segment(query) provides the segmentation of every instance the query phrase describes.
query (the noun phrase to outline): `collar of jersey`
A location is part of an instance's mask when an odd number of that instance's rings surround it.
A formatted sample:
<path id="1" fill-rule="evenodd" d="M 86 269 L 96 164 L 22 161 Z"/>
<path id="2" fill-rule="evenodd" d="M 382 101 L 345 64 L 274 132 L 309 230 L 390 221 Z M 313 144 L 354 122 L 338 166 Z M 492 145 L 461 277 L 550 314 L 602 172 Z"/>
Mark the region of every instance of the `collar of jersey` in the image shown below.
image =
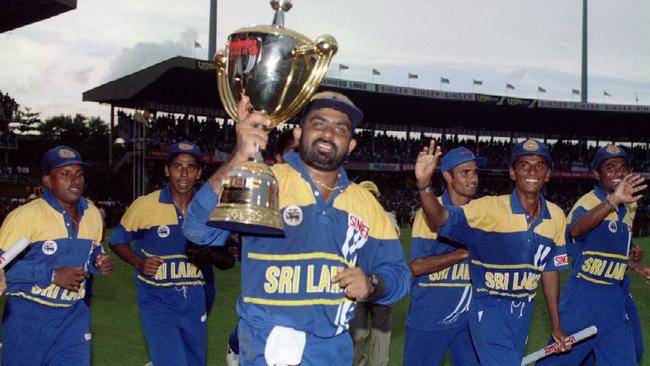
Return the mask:
<path id="1" fill-rule="evenodd" d="M 164 185 L 164 186 L 160 191 L 160 193 L 158 202 L 161 203 L 169 204 L 173 204 L 173 200 L 172 198 L 170 185 L 168 183 Z M 193 195 L 197 194 L 197 189 L 193 189 Z"/>
<path id="2" fill-rule="evenodd" d="M 450 196 L 449 197 L 448 189 L 446 189 L 443 191 L 442 198 L 442 205 L 445 206 L 454 206 Z"/>
<path id="3" fill-rule="evenodd" d="M 606 199 L 607 193 L 606 193 L 597 185 L 595 185 L 594 188 L 594 193 L 598 199 L 602 201 Z"/>
<path id="4" fill-rule="evenodd" d="M 169 204 L 173 204 L 173 202 L 171 194 L 171 190 L 169 186 L 169 184 L 165 184 L 165 185 L 161 190 L 159 196 L 159 200 L 157 200 L 161 203 Z"/>
<path id="5" fill-rule="evenodd" d="M 42 198 L 53 208 L 58 212 L 64 213 L 66 211 L 62 208 L 57 200 L 46 187 L 45 192 Z M 79 211 L 80 217 L 83 213 L 88 207 L 88 205 L 85 198 L 81 197 L 77 203 L 77 207 Z"/>
<path id="6" fill-rule="evenodd" d="M 514 189 L 510 196 L 510 200 L 511 210 L 512 214 L 527 214 L 527 211 L 523 207 L 520 202 L 516 193 L 518 190 Z M 543 194 L 540 194 L 540 202 L 541 202 L 540 206 L 541 212 L 539 215 L 540 218 L 545 219 L 551 219 L 550 213 L 548 210 L 545 198 L 544 198 Z"/>
<path id="7" fill-rule="evenodd" d="M 304 162 L 300 158 L 299 154 L 295 152 L 287 152 L 283 157 L 288 164 L 301 174 L 303 179 L 313 184 L 313 182 L 310 177 L 305 168 Z M 344 169 L 341 166 L 339 169 L 339 178 L 337 183 L 343 191 L 351 184 Z"/>

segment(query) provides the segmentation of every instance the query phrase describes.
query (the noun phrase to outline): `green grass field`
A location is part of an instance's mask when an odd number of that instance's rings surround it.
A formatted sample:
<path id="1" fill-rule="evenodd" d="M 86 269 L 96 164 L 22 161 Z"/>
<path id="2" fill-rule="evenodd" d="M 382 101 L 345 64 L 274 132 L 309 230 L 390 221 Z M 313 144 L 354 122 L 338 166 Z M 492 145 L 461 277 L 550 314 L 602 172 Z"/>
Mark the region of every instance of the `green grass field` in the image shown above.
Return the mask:
<path id="1" fill-rule="evenodd" d="M 115 272 L 106 278 L 98 278 L 95 283 L 95 296 L 92 303 L 93 315 L 93 365 L 142 365 L 149 361 L 146 349 L 144 337 L 139 323 L 132 269 L 117 258 Z M 208 365 L 225 365 L 225 352 L 228 338 L 236 323 L 235 302 L 239 293 L 240 281 L 240 268 L 238 264 L 233 269 L 226 271 L 216 271 L 217 299 L 213 309 L 208 319 Z M 405 329 L 404 324 L 409 302 L 408 296 L 395 305 L 391 349 L 391 365 L 401 365 Z M 549 336 L 548 319 L 541 289 L 535 304 L 534 318 L 531 326 L 528 351 L 536 350 L 545 344 Z M 643 324 L 650 324 L 650 293 L 646 284 L 639 277 L 633 276 L 632 288 Z M 410 251 L 410 230 L 402 230 L 402 241 L 407 258 Z M 634 240 L 645 248 L 650 247 L 650 237 Z M 645 346 L 646 350 L 650 349 L 650 334 L 644 328 Z M 642 365 L 650 365 L 650 357 L 646 356 Z M 650 250 L 646 249 L 646 253 L 650 257 Z"/>

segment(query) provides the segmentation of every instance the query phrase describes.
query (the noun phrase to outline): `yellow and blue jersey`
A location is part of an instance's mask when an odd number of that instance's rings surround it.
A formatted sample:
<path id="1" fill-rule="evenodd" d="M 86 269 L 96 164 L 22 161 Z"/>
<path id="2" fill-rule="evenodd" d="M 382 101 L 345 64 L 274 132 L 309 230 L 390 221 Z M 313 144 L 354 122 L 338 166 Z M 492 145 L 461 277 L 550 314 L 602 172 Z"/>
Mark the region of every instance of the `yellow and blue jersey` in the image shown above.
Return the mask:
<path id="1" fill-rule="evenodd" d="M 355 305 L 332 279 L 341 268 L 359 266 L 366 273 L 376 273 L 384 279 L 385 291 L 377 303 L 390 304 L 402 298 L 408 291 L 409 272 L 397 234 L 387 214 L 371 193 L 349 181 L 344 169 L 340 169 L 339 188 L 333 193 L 329 202 L 325 202 L 305 169 L 304 164 L 296 153 L 289 153 L 284 156 L 287 163 L 273 166 L 272 170 L 279 183 L 279 205 L 284 224 L 284 237 L 244 236 L 242 246 L 242 290 L 238 305 L 238 314 L 251 325 L 261 328 L 281 325 L 324 337 L 331 337 L 347 331 L 349 319 L 354 315 Z M 212 208 L 217 204 L 218 198 L 206 183 L 200 190 L 190 206 L 184 229 L 186 236 L 200 244 L 222 244 L 229 233 L 222 230 L 205 225 Z"/>
<path id="2" fill-rule="evenodd" d="M 533 301 L 542 272 L 565 269 L 568 265 L 565 243 L 566 218 L 560 207 L 540 197 L 539 215 L 534 221 L 521 205 L 515 191 L 508 195 L 483 197 L 472 201 L 461 207 L 448 207 L 449 217 L 446 224 L 438 229 L 439 235 L 464 244 L 469 248 L 470 275 L 476 298 L 488 296 L 516 300 Z"/>
<path id="3" fill-rule="evenodd" d="M 49 307 L 69 307 L 86 296 L 87 281 L 83 282 L 78 293 L 61 288 L 52 282 L 53 271 L 58 268 L 67 267 L 79 267 L 93 274 L 100 273 L 95 266 L 96 256 L 104 251 L 101 246 L 103 228 L 102 219 L 97 208 L 84 198 L 80 199 L 77 205 L 79 212 L 79 225 L 73 225 L 73 219 L 47 190 L 44 196 L 17 208 L 8 215 L 0 229 L 0 253 L 6 250 L 22 237 L 26 237 L 31 242 L 24 257 L 16 259 L 6 271 L 7 288 L 6 293 L 10 296 L 20 297 Z"/>
<path id="4" fill-rule="evenodd" d="M 119 225 L 113 231 L 110 238 L 111 244 L 116 245 L 129 244 L 135 240 L 134 252 L 142 258 L 157 256 L 161 258 L 163 262 L 154 276 L 146 276 L 136 269 L 136 281 L 138 285 L 161 287 L 193 285 L 201 285 L 205 283 L 203 271 L 189 261 L 186 251 L 189 242 L 182 233 L 183 216 L 178 210 L 173 203 L 169 186 L 165 186 L 162 190 L 155 191 L 149 194 L 136 199 L 124 214 Z"/>
<path id="5" fill-rule="evenodd" d="M 423 330 L 435 330 L 458 327 L 467 324 L 467 314 L 472 296 L 469 267 L 469 258 L 451 266 L 434 273 L 426 274 L 414 277 L 411 288 L 411 300 L 406 322 L 408 327 Z M 434 229 L 429 226 L 423 211 L 419 209 L 415 217 L 412 230 L 411 261 L 428 256 L 448 253 L 463 247 L 462 245 L 438 236 Z M 442 205 L 448 207 L 454 206 L 447 190 L 438 198 Z"/>
<path id="6" fill-rule="evenodd" d="M 593 229 L 583 236 L 568 239 L 569 252 L 573 257 L 571 280 L 582 280 L 605 286 L 614 285 L 622 286 L 622 282 L 625 276 L 630 248 L 632 222 L 634 218 L 635 206 L 621 206 L 615 211 L 611 212 Z M 584 214 L 595 207 L 606 199 L 606 193 L 596 186 L 594 189 L 580 198 L 576 203 L 569 214 L 569 227 Z"/>

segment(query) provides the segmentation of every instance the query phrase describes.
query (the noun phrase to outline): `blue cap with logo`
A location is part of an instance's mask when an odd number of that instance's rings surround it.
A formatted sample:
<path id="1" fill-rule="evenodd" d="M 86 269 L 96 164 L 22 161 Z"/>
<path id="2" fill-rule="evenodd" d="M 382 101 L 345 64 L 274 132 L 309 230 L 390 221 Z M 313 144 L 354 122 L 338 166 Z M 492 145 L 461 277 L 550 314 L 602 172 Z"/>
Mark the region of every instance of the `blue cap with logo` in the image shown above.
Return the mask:
<path id="1" fill-rule="evenodd" d="M 514 145 L 511 152 L 510 164 L 512 165 L 522 156 L 531 155 L 535 155 L 540 156 L 545 159 L 548 165 L 551 166 L 552 164 L 552 159 L 547 145 L 539 140 L 533 139 L 528 139 Z"/>
<path id="2" fill-rule="evenodd" d="M 615 145 L 610 145 L 605 146 L 598 149 L 593 159 L 592 164 L 592 168 L 596 170 L 600 168 L 601 164 L 606 160 L 612 158 L 624 158 L 628 164 L 631 160 L 631 156 L 628 156 L 623 148 Z"/>
<path id="3" fill-rule="evenodd" d="M 90 166 L 91 165 L 82 161 L 80 153 L 76 150 L 68 146 L 57 146 L 47 151 L 43 156 L 41 164 L 42 174 L 46 175 L 49 174 L 52 169 L 58 168 L 69 165 L 78 164 L 86 166 Z"/>
<path id="4" fill-rule="evenodd" d="M 189 154 L 193 156 L 200 165 L 203 161 L 203 156 L 201 151 L 199 147 L 195 144 L 191 142 L 187 141 L 180 141 L 170 146 L 167 155 L 167 159 L 169 163 L 176 155 L 181 154 Z"/>
<path id="5" fill-rule="evenodd" d="M 465 147 L 461 146 L 453 149 L 448 152 L 443 156 L 441 160 L 440 167 L 441 172 L 449 172 L 455 167 L 461 164 L 471 161 L 475 161 L 478 168 L 484 166 L 487 162 L 487 158 L 479 157 L 475 156 L 473 152 L 469 149 Z"/>
<path id="6" fill-rule="evenodd" d="M 307 106 L 302 114 L 300 123 L 302 124 L 307 114 L 312 110 L 324 108 L 331 108 L 344 113 L 348 116 L 351 122 L 352 128 L 356 128 L 360 125 L 364 115 L 362 111 L 357 107 L 353 103 L 348 97 L 340 93 L 329 91 L 324 91 L 316 94 L 311 98 Z"/>

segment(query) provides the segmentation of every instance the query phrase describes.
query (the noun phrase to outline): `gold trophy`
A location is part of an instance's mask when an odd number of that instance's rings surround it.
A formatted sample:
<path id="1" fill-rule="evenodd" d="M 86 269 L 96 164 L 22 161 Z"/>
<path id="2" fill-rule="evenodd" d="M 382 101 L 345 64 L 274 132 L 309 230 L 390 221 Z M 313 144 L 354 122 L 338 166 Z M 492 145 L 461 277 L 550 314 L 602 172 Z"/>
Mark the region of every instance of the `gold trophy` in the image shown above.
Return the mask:
<path id="1" fill-rule="evenodd" d="M 237 121 L 237 106 L 243 95 L 250 97 L 250 109 L 267 113 L 271 123 L 269 129 L 290 119 L 300 112 L 319 86 L 338 47 L 335 39 L 328 35 L 319 36 L 314 42 L 300 33 L 284 28 L 284 13 L 292 8 L 290 0 L 269 2 L 275 11 L 273 25 L 261 25 L 238 29 L 228 37 L 227 47 L 215 55 L 217 70 L 219 95 L 226 112 Z M 283 224 L 278 205 L 278 183 L 269 167 L 265 164 L 258 149 L 254 159 L 241 164 L 230 171 L 224 181 L 219 203 L 210 216 L 207 224 L 236 232 L 266 235 L 283 235 Z"/>

